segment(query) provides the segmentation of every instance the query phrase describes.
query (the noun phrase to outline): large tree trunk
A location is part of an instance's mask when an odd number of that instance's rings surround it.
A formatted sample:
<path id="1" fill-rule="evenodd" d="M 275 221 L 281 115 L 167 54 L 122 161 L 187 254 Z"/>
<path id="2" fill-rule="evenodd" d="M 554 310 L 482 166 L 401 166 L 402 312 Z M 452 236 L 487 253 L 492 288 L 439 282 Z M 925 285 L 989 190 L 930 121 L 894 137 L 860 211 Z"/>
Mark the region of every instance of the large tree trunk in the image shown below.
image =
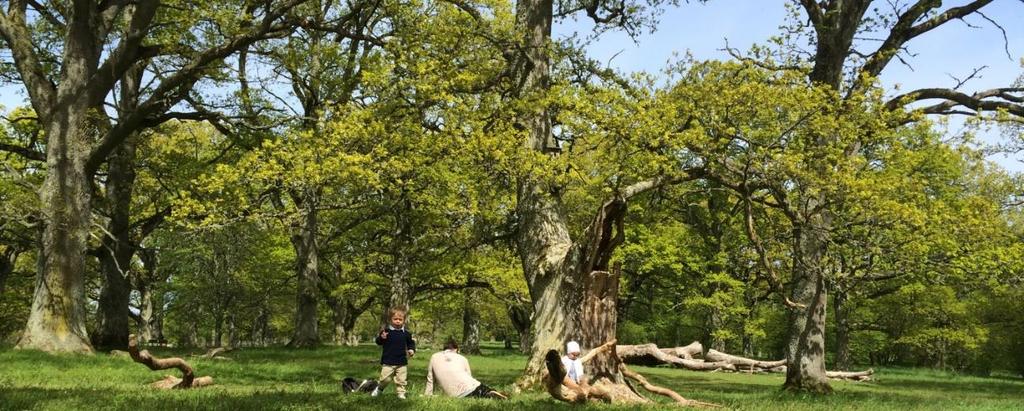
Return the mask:
<path id="1" fill-rule="evenodd" d="M 31 311 L 17 348 L 36 349 L 51 352 L 67 352 L 92 353 L 86 329 L 84 259 L 91 218 L 90 177 L 86 175 L 86 163 L 89 155 L 88 114 L 90 107 L 84 104 L 73 105 L 66 102 L 53 109 L 50 120 L 43 125 L 47 138 L 47 172 L 40 194 L 45 224 L 42 235 L 37 278 Z"/>
<path id="2" fill-rule="evenodd" d="M 821 237 L 828 231 L 821 226 L 827 221 L 821 216 L 817 216 L 814 226 L 795 230 L 794 282 L 791 300 L 802 307 L 790 309 L 787 350 L 786 354 L 787 366 L 786 380 L 784 384 L 785 389 L 825 393 L 831 392 L 825 369 L 825 350 L 824 339 L 827 295 L 821 265 L 825 252 L 826 239 Z"/>
<path id="3" fill-rule="evenodd" d="M 480 354 L 480 315 L 476 308 L 478 298 L 476 289 L 467 287 L 463 292 L 463 336 L 460 351 L 466 354 L 471 354 L 475 355 Z M 470 275 L 466 282 L 471 283 L 474 279 Z"/>
<path id="4" fill-rule="evenodd" d="M 306 198 L 303 203 L 304 207 L 304 219 L 292 237 L 292 242 L 296 252 L 298 279 L 295 331 L 288 347 L 314 347 L 319 345 L 318 318 L 317 310 L 319 283 L 319 251 L 317 243 L 317 214 L 315 201 Z"/>

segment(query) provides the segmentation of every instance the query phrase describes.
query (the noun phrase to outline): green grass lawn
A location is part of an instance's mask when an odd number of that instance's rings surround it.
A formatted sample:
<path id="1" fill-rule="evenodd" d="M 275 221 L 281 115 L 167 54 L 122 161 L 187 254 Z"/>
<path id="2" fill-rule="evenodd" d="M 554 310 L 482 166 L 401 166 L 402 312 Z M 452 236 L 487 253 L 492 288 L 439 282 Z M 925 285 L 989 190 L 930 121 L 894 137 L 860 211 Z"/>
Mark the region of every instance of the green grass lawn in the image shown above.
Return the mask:
<path id="1" fill-rule="evenodd" d="M 551 399 L 544 393 L 515 394 L 510 401 L 455 399 L 422 396 L 428 352 L 421 352 L 410 361 L 410 400 L 398 401 L 391 386 L 380 398 L 342 394 L 339 383 L 342 377 L 372 378 L 378 371 L 379 350 L 373 345 L 354 348 L 328 347 L 315 350 L 244 349 L 227 354 L 230 360 L 208 360 L 189 356 L 190 351 L 153 349 L 156 356 L 185 355 L 200 375 L 212 375 L 216 385 L 195 390 L 165 391 L 150 389 L 146 384 L 178 371 L 153 372 L 126 357 L 96 356 L 52 356 L 36 352 L 0 350 L 0 409 L 47 409 L 62 410 L 129 409 L 134 410 L 187 409 L 255 410 L 259 409 L 444 410 L 524 410 L 577 408 Z M 657 384 L 673 388 L 688 398 L 721 404 L 730 409 L 755 410 L 1024 410 L 1024 381 L 1019 379 L 981 378 L 920 369 L 880 369 L 875 381 L 864 383 L 834 382 L 835 394 L 827 397 L 804 396 L 780 392 L 783 376 L 693 372 L 667 368 L 633 367 Z M 525 364 L 525 357 L 495 348 L 485 350 L 485 355 L 468 357 L 478 380 L 507 391 Z M 595 405 L 587 409 L 636 409 L 645 407 Z M 657 403 L 645 409 L 665 408 L 665 400 L 656 397 Z"/>

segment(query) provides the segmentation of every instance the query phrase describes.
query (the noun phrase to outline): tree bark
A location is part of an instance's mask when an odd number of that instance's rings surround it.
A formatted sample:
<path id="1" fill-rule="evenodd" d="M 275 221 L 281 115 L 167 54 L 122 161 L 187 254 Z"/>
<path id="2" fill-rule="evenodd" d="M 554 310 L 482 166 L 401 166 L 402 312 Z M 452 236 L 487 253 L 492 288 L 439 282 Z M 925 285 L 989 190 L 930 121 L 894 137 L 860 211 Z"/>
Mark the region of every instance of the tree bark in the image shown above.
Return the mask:
<path id="1" fill-rule="evenodd" d="M 317 243 L 317 231 L 318 223 L 316 203 L 312 198 L 306 198 L 299 204 L 303 209 L 303 220 L 292 237 L 293 246 L 296 252 L 298 280 L 295 328 L 295 332 L 288 346 L 295 348 L 305 348 L 319 346 L 318 316 L 319 264 L 319 251 Z"/>
<path id="2" fill-rule="evenodd" d="M 824 338 L 827 296 L 821 264 L 825 255 L 826 234 L 830 223 L 819 215 L 814 224 L 806 229 L 795 229 L 794 282 L 791 300 L 804 308 L 791 308 L 789 314 L 788 342 L 786 356 L 787 371 L 784 389 L 823 393 L 830 393 L 832 390 L 826 375 Z"/>
<path id="3" fill-rule="evenodd" d="M 66 103 L 54 108 L 50 121 L 43 124 L 47 137 L 47 173 L 40 193 L 44 223 L 36 283 L 31 311 L 24 331 L 17 347 L 24 349 L 36 349 L 51 352 L 66 352 L 89 353 L 93 351 L 86 331 L 84 258 L 91 217 L 91 196 L 85 164 L 89 156 L 88 114 L 91 107 L 83 102 Z M 86 81 L 76 78 L 77 82 Z"/>

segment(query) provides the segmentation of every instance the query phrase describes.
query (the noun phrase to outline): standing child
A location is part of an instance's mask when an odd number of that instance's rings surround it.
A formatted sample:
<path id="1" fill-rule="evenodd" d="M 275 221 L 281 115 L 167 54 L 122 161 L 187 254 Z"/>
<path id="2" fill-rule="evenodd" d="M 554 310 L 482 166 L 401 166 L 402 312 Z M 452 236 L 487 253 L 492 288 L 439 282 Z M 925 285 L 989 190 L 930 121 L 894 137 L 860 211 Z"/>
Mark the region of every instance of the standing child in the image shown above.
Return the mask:
<path id="1" fill-rule="evenodd" d="M 404 328 L 406 313 L 404 309 L 398 307 L 389 309 L 389 324 L 383 328 L 375 340 L 376 344 L 381 345 L 382 349 L 381 363 L 382 367 L 378 387 L 370 395 L 377 396 L 386 386 L 389 380 L 394 379 L 398 398 L 405 399 L 407 380 L 407 369 L 408 357 L 415 355 L 415 343 L 410 332 Z"/>

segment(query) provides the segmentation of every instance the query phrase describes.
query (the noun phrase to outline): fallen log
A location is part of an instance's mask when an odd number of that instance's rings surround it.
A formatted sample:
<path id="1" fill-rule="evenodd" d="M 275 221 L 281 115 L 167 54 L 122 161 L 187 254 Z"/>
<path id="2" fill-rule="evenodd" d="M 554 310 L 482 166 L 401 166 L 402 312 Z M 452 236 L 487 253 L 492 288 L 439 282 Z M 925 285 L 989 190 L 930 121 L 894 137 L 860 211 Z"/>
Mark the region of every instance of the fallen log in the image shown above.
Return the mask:
<path id="1" fill-rule="evenodd" d="M 168 375 L 162 380 L 152 383 L 151 387 L 162 389 L 180 389 L 195 388 L 214 384 L 211 376 L 207 376 L 195 378 L 193 369 L 185 360 L 176 357 L 161 359 L 154 357 L 146 350 L 139 351 L 138 346 L 137 337 L 133 334 L 129 336 L 129 354 L 135 362 L 145 365 L 152 370 L 161 370 L 173 368 L 179 369 L 182 373 L 182 378 L 178 378 Z"/>
<path id="2" fill-rule="evenodd" d="M 664 349 L 660 349 L 654 344 L 644 344 L 640 345 L 621 345 L 616 347 L 616 353 L 623 362 L 628 364 L 647 365 L 654 365 L 667 364 L 686 369 L 697 371 L 727 370 L 736 371 L 737 369 L 735 365 L 724 362 L 710 362 L 699 360 L 681 358 L 671 354 L 666 353 Z"/>
<path id="3" fill-rule="evenodd" d="M 221 356 L 226 353 L 234 350 L 234 348 L 228 347 L 229 348 L 221 347 L 216 347 L 207 351 L 201 358 L 210 359 L 216 358 L 223 359 L 230 359 L 226 357 Z"/>
<path id="4" fill-rule="evenodd" d="M 747 370 L 761 369 L 764 370 L 772 369 L 781 366 L 785 366 L 786 360 L 768 361 L 761 361 L 728 354 L 713 349 L 709 349 L 705 356 L 708 361 L 725 362 Z"/>
<path id="5" fill-rule="evenodd" d="M 827 377 L 833 379 L 840 379 L 856 381 L 870 381 L 873 374 L 873 369 L 868 369 L 868 370 L 856 372 L 828 371 L 826 373 Z"/>
<path id="6" fill-rule="evenodd" d="M 681 347 L 665 348 L 661 348 L 661 351 L 684 359 L 692 359 L 696 356 L 702 355 L 703 351 L 703 347 L 701 343 L 697 341 L 695 341 L 688 345 Z"/>

